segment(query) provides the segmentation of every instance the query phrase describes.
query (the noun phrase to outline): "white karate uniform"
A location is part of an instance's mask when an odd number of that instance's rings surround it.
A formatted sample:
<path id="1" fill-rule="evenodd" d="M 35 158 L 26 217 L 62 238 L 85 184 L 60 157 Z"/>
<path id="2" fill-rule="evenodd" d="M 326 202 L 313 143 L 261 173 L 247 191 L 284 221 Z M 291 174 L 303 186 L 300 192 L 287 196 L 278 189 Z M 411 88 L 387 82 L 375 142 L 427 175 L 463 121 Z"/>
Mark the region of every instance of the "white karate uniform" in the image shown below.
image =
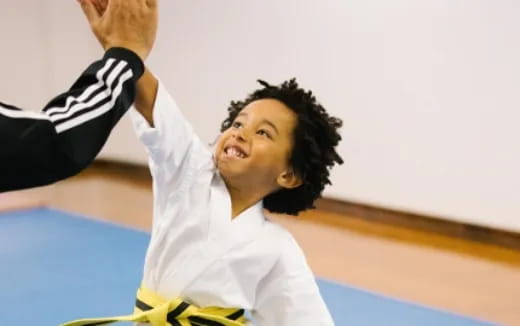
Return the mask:
<path id="1" fill-rule="evenodd" d="M 241 308 L 251 311 L 255 325 L 263 326 L 308 325 L 317 326 L 334 324 L 329 312 L 321 296 L 313 275 L 299 246 L 289 232 L 265 218 L 261 201 L 240 214 L 236 219 L 231 219 L 231 202 L 229 193 L 214 163 L 212 152 L 202 143 L 160 82 L 153 113 L 153 129 L 137 111 L 132 110 L 131 114 L 135 129 L 148 152 L 150 169 L 153 176 L 154 205 L 152 233 L 144 268 L 143 285 L 153 291 L 166 298 L 182 297 L 185 301 L 202 307 L 211 306 Z"/>

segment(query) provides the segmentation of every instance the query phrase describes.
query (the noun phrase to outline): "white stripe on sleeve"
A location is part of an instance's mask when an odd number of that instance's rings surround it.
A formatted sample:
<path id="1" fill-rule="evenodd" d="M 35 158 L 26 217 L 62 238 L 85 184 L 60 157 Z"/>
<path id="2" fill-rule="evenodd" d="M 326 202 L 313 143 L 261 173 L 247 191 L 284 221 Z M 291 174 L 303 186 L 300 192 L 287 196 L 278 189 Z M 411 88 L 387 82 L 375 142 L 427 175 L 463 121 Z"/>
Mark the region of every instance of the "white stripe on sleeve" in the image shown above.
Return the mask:
<path id="1" fill-rule="evenodd" d="M 118 84 L 114 90 L 113 95 L 110 101 L 104 104 L 96 109 L 86 112 L 81 115 L 60 123 L 56 125 L 57 133 L 60 133 L 82 124 L 98 117 L 112 109 L 119 96 L 122 91 L 123 85 L 125 82 L 133 77 L 133 74 L 131 70 L 127 70 L 118 80 Z"/>
<path id="2" fill-rule="evenodd" d="M 27 119 L 50 120 L 48 116 L 40 112 L 29 111 L 19 110 L 14 110 L 6 108 L 0 105 L 0 115 L 3 115 L 11 118 L 26 119 Z"/>
<path id="3" fill-rule="evenodd" d="M 72 96 L 67 97 L 65 106 L 52 107 L 45 110 L 46 113 L 50 115 L 57 113 L 65 113 L 70 107 L 73 101 L 83 102 L 93 93 L 101 88 L 105 85 L 103 78 L 104 74 L 110 69 L 116 60 L 113 58 L 109 58 L 103 67 L 96 73 L 97 83 L 90 86 L 83 91 L 83 93 L 76 97 Z"/>
<path id="4" fill-rule="evenodd" d="M 112 88 L 113 84 L 116 79 L 127 65 L 127 62 L 122 61 L 117 64 L 115 69 L 109 74 L 106 85 L 101 85 L 107 88 L 106 90 L 98 94 L 91 99 L 87 103 L 79 101 L 80 98 L 83 94 L 78 97 L 78 102 L 68 108 L 67 111 L 57 114 L 51 116 L 51 120 L 55 122 L 59 120 L 67 119 L 74 114 L 78 112 L 92 108 L 97 104 L 103 100 L 111 96 Z M 49 110 L 45 112 L 49 114 Z"/>

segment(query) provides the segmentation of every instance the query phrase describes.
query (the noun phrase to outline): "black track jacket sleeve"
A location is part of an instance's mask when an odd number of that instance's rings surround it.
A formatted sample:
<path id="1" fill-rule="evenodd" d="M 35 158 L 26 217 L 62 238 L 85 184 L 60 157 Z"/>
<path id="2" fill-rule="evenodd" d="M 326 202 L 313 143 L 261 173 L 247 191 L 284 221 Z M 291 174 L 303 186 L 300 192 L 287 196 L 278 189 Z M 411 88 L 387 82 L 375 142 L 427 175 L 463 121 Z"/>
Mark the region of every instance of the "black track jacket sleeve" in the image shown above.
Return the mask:
<path id="1" fill-rule="evenodd" d="M 144 71 L 144 65 L 140 58 L 132 51 L 122 48 L 112 48 L 106 51 L 102 59 L 91 64 L 76 81 L 68 91 L 54 98 L 39 112 L 28 111 L 0 102 L 0 192 L 22 189 L 50 184 L 78 173 L 92 162 L 105 143 L 112 129 L 133 103 L 136 93 L 136 83 Z"/>

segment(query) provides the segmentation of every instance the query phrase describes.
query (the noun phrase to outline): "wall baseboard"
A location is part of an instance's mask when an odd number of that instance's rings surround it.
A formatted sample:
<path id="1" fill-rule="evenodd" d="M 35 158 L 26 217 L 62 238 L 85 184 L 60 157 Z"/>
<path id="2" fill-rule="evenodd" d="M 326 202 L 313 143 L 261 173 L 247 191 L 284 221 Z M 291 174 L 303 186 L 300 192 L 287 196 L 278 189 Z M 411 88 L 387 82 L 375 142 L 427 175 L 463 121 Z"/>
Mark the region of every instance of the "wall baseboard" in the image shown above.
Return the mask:
<path id="1" fill-rule="evenodd" d="M 317 209 L 345 215 L 347 215 L 346 218 L 354 218 L 417 230 L 435 233 L 457 238 L 519 250 L 520 250 L 520 233 L 497 229 L 489 227 L 455 221 L 437 217 L 417 214 L 346 201 L 326 198 L 322 198 L 317 201 L 316 205 Z"/>
<path id="2" fill-rule="evenodd" d="M 511 249 L 520 250 L 520 233 L 513 232 L 472 224 L 459 222 L 436 217 L 417 214 L 394 210 L 363 204 L 327 198 L 321 198 L 316 203 L 316 208 L 325 211 L 340 214 L 347 218 L 359 219 L 416 230 L 424 231 L 477 242 L 494 245 Z M 102 170 L 111 174 L 126 177 L 131 176 L 133 180 L 143 183 L 151 183 L 151 176 L 148 167 L 144 165 L 102 159 L 94 161 L 92 168 Z"/>

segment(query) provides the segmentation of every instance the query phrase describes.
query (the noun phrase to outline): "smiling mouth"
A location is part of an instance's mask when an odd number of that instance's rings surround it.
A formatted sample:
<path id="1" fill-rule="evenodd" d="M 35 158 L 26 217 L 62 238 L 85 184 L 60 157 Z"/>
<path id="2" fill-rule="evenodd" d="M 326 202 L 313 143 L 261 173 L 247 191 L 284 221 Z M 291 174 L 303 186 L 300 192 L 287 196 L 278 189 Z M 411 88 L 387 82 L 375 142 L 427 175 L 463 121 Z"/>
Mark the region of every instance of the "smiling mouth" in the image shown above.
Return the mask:
<path id="1" fill-rule="evenodd" d="M 243 159 L 247 157 L 247 156 L 240 148 L 233 146 L 229 146 L 230 147 L 226 147 L 224 150 L 225 155 L 229 157 L 233 157 Z"/>

